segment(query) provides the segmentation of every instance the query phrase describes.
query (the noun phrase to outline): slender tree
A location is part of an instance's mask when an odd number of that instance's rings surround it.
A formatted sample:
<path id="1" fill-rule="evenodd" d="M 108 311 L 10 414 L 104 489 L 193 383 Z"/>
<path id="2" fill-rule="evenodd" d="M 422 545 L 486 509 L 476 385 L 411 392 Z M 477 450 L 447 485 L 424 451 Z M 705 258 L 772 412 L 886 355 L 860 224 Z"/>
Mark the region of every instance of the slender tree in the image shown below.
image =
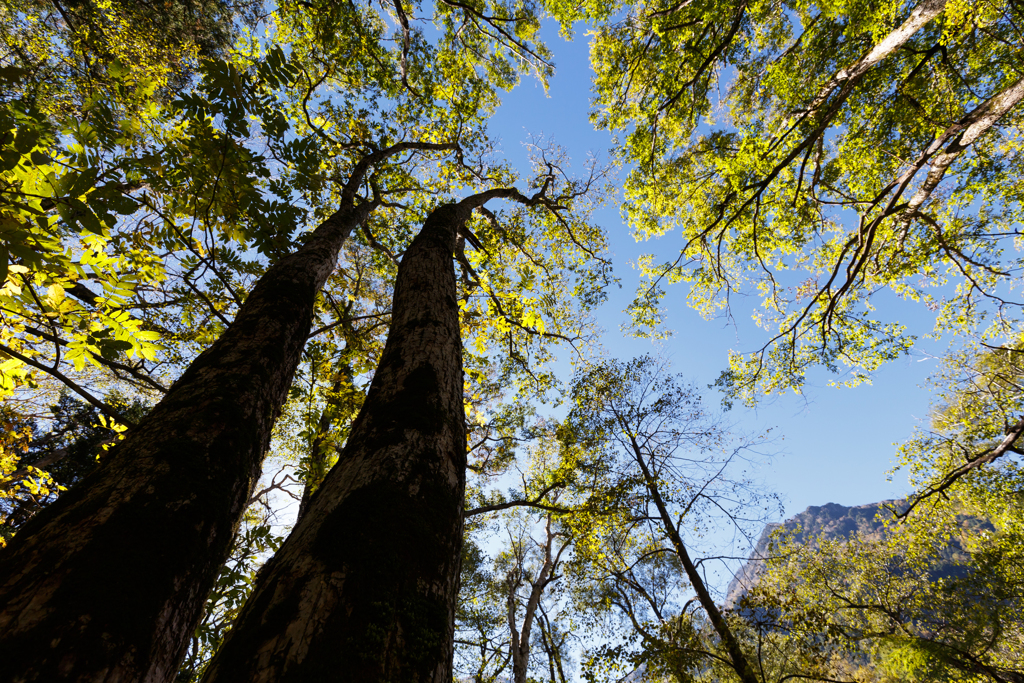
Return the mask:
<path id="1" fill-rule="evenodd" d="M 658 362 L 648 356 L 626 363 L 610 361 L 581 372 L 573 386 L 574 405 L 562 432 L 567 441 L 588 444 L 594 454 L 587 468 L 602 474 L 590 484 L 593 493 L 590 508 L 567 518 L 584 542 L 578 542 L 575 561 L 581 567 L 591 564 L 600 583 L 610 584 L 611 603 L 628 617 L 646 647 L 661 646 L 670 639 L 644 632 L 679 629 L 681 616 L 690 621 L 685 609 L 678 615 L 631 576 L 635 570 L 651 569 L 673 556 L 673 563 L 657 570 L 673 569 L 685 579 L 694 601 L 702 609 L 719 643 L 720 653 L 692 648 L 673 667 L 678 671 L 706 666 L 712 657 L 724 662 L 742 683 L 759 683 L 752 654 L 736 633 L 729 614 L 718 605 L 707 582 L 697 547 L 685 537 L 687 527 L 700 530 L 723 521 L 750 539 L 748 527 L 764 522 L 755 512 L 767 498 L 746 476 L 732 473 L 752 445 L 748 439 L 732 436 L 717 417 L 706 411 L 696 389 L 666 375 Z M 635 602 L 654 613 L 658 627 L 642 626 L 629 594 L 636 593 Z"/>
<path id="2" fill-rule="evenodd" d="M 560 577 L 556 573 L 562 554 L 569 547 L 569 541 L 556 529 L 552 528 L 552 513 L 546 516 L 544 542 L 537 544 L 541 554 L 540 567 L 527 567 L 526 542 L 534 543 L 533 538 L 519 539 L 510 550 L 510 566 L 505 583 L 508 627 L 510 634 L 509 650 L 513 668 L 513 683 L 526 683 L 530 663 L 531 633 L 535 623 L 541 623 L 539 611 L 545 590 Z M 525 604 L 519 592 L 524 588 L 524 583 L 529 586 Z M 521 622 L 518 617 L 521 608 L 522 614 Z"/>

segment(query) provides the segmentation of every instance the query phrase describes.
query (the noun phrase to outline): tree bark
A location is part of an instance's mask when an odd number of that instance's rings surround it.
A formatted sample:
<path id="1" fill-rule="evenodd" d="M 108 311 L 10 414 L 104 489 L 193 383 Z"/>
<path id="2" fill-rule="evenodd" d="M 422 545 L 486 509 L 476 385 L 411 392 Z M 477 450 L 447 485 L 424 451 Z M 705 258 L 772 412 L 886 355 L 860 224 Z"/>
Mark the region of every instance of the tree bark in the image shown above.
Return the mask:
<path id="1" fill-rule="evenodd" d="M 1024 99 L 1024 77 L 978 106 L 935 138 L 931 144 L 904 175 L 905 181 L 900 188 L 897 198 L 901 196 L 903 190 L 926 163 L 930 163 L 931 168 L 922 183 L 902 211 L 904 223 L 909 223 L 931 196 L 935 189 L 944 178 L 947 171 L 956 159 L 1001 119 Z"/>
<path id="2" fill-rule="evenodd" d="M 25 525 L 0 557 L 0 663 L 4 681 L 172 681 L 208 592 L 230 548 L 232 536 L 259 474 L 274 422 L 284 402 L 311 325 L 315 298 L 335 265 L 339 248 L 355 226 L 364 220 L 371 205 L 355 206 L 350 197 L 343 207 L 317 228 L 305 245 L 270 268 L 254 288 L 226 333 L 189 366 L 165 397 L 94 472 Z"/>
<path id="3" fill-rule="evenodd" d="M 385 681 L 451 683 L 455 608 L 460 570 L 466 457 L 461 344 L 453 260 L 456 233 L 482 201 L 479 194 L 455 205 L 443 205 L 432 212 L 402 258 L 395 285 L 391 326 L 380 364 L 342 453 L 287 541 L 260 573 L 256 586 L 220 652 L 207 668 L 204 683 L 312 681 L 380 682 Z"/>

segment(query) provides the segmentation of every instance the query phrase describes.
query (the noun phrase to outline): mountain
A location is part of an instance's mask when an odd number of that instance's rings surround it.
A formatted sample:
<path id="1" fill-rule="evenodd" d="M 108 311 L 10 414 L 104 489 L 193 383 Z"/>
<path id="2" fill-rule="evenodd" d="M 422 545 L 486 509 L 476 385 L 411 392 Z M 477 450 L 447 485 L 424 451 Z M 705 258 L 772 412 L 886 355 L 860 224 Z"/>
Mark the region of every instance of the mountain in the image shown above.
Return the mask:
<path id="1" fill-rule="evenodd" d="M 788 534 L 792 534 L 794 542 L 804 544 L 821 537 L 832 540 L 850 538 L 856 534 L 868 539 L 884 532 L 883 520 L 888 510 L 899 508 L 905 502 L 901 500 L 887 500 L 878 503 L 849 507 L 833 503 L 820 506 L 810 506 L 804 511 L 781 523 L 767 524 L 748 560 L 736 573 L 728 586 L 725 607 L 732 608 L 757 580 L 764 569 L 764 564 L 774 532 L 781 529 Z"/>

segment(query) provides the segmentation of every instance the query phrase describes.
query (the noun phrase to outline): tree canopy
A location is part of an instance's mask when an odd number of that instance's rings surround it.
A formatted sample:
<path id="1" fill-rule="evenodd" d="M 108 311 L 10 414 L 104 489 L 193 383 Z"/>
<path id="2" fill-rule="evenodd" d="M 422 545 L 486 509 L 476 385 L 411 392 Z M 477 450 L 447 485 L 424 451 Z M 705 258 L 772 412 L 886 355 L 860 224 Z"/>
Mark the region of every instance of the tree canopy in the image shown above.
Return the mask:
<path id="1" fill-rule="evenodd" d="M 1024 680 L 1020 611 L 1021 304 L 1019 300 L 1023 6 L 1013 0 L 882 2 L 448 0 L 409 2 L 0 0 L 0 660 L 16 680 L 380 680 L 646 680 L 774 682 L 789 680 Z M 722 602 L 721 583 L 780 509 L 756 476 L 777 443 L 731 421 L 730 404 L 802 388 L 822 368 L 841 384 L 862 384 L 927 334 L 953 342 L 935 381 L 934 415 L 898 451 L 913 490 L 872 533 L 839 538 L 778 535 L 757 563 L 756 581 L 739 602 Z M 665 337 L 677 318 L 664 302 L 675 283 L 705 317 L 752 315 L 759 331 L 752 350 L 722 352 L 723 411 L 659 357 L 614 360 L 602 345 L 615 230 L 595 220 L 595 209 L 616 204 L 637 242 L 674 235 L 666 253 L 631 253 L 641 277 L 625 331 L 639 337 Z M 610 164 L 578 159 L 540 135 L 525 140 L 530 162 L 518 167 L 500 153 L 491 119 L 526 78 L 547 89 L 559 55 L 543 41 L 545 25 L 590 45 L 592 124 L 613 134 Z M 888 301 L 915 302 L 930 320 L 924 329 L 896 319 Z"/>
<path id="2" fill-rule="evenodd" d="M 683 240 L 678 257 L 665 263 L 647 256 L 640 261 L 647 278 L 632 308 L 637 324 L 650 327 L 663 317 L 657 306 L 669 283 L 687 282 L 690 303 L 709 317 L 728 307 L 737 295 L 748 293 L 762 300 L 754 318 L 769 333 L 758 352 L 733 357 L 728 378 L 745 397 L 800 385 L 810 367 L 851 368 L 854 385 L 882 364 L 909 351 L 918 333 L 878 315 L 870 300 L 884 289 L 934 310 L 936 332 L 983 330 L 992 338 L 1012 334 L 1016 309 L 1011 293 L 1020 265 L 1011 245 L 1019 222 L 1019 102 L 1024 93 L 1020 79 L 1019 8 L 1015 3 L 938 3 L 639 3 L 610 7 L 599 3 L 599 29 L 592 45 L 598 124 L 620 134 L 618 153 L 632 166 L 625 188 L 625 209 L 635 235 L 642 240 L 676 231 Z"/>

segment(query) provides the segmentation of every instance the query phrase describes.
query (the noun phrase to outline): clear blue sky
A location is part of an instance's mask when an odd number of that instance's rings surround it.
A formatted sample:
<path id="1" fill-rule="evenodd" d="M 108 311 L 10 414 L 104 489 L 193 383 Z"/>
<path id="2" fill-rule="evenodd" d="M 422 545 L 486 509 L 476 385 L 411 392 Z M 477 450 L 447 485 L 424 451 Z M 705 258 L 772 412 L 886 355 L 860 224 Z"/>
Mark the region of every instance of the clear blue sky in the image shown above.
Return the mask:
<path id="1" fill-rule="evenodd" d="M 925 382 L 937 363 L 925 353 L 941 354 L 943 346 L 922 343 L 920 353 L 880 368 L 871 384 L 851 389 L 830 388 L 826 373 L 811 377 L 804 396 L 783 395 L 750 411 L 737 407 L 730 416 L 740 430 L 759 431 L 772 426 L 780 455 L 761 472 L 767 485 L 783 497 L 787 517 L 810 506 L 834 502 L 846 505 L 865 504 L 906 494 L 906 478 L 898 474 L 890 484 L 885 474 L 894 463 L 897 443 L 909 437 L 915 425 L 927 418 L 930 396 Z M 669 358 L 675 371 L 703 386 L 710 384 L 727 365 L 728 350 L 749 351 L 760 347 L 766 339 L 749 321 L 754 299 L 734 301 L 735 327 L 723 320 L 706 321 L 686 306 L 683 288 L 670 289 L 667 320 L 675 335 L 661 344 L 625 337 L 619 330 L 624 317 L 622 311 L 632 298 L 639 277 L 630 262 L 646 251 L 678 254 L 679 238 L 668 234 L 656 243 L 636 244 L 615 205 L 597 215 L 610 237 L 616 273 L 623 289 L 613 291 L 598 320 L 606 331 L 602 342 L 612 356 L 625 359 L 653 351 Z M 526 80 L 508 96 L 491 123 L 491 133 L 501 138 L 501 150 L 510 161 L 526 165 L 526 152 L 521 143 L 530 135 L 543 134 L 567 149 L 581 172 L 588 151 L 606 158 L 611 136 L 594 130 L 589 120 L 591 74 L 588 62 L 587 38 L 581 31 L 573 44 L 559 38 L 550 24 L 545 27 L 545 37 L 554 54 L 556 69 L 547 97 L 539 82 Z M 882 302 L 879 314 L 905 323 L 922 336 L 930 330 L 924 315 L 909 304 Z M 708 401 L 716 404 L 719 397 L 709 388 Z"/>

